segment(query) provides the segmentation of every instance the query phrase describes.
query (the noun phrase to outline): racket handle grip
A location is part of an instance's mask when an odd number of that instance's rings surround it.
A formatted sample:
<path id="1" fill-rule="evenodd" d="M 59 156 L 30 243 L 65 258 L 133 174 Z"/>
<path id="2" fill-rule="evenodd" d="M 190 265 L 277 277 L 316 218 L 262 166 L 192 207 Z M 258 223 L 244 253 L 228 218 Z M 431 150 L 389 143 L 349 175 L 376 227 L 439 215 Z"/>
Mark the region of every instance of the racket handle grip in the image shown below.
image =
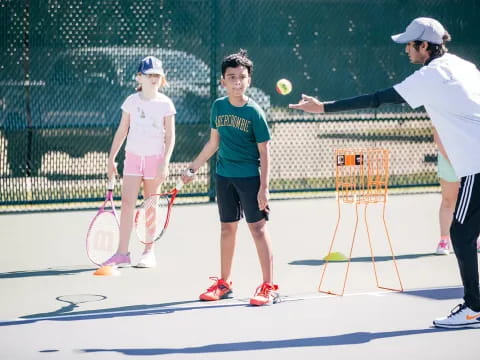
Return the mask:
<path id="1" fill-rule="evenodd" d="M 179 180 L 176 184 L 175 189 L 178 191 L 180 191 L 182 188 L 184 184 L 182 180 Z"/>
<path id="2" fill-rule="evenodd" d="M 107 190 L 114 190 L 116 182 L 116 178 L 114 177 L 112 177 L 112 178 L 108 180 L 107 186 Z"/>

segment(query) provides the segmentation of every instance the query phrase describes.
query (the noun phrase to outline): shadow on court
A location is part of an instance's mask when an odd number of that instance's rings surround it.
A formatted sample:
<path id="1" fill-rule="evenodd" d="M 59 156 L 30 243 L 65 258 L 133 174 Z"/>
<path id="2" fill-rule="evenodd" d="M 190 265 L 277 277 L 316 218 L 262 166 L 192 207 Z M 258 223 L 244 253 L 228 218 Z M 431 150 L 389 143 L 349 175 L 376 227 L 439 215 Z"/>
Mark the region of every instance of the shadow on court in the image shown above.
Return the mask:
<path id="1" fill-rule="evenodd" d="M 298 260 L 292 261 L 287 264 L 291 265 L 319 266 L 320 266 L 326 263 L 326 261 L 322 259 L 305 259 L 303 260 Z M 424 254 L 408 254 L 395 256 L 395 260 L 405 260 L 422 258 L 427 257 L 434 257 L 439 256 L 434 253 L 428 253 Z M 372 257 L 368 256 L 364 257 L 353 257 L 350 262 L 372 262 Z M 373 258 L 376 262 L 392 261 L 392 256 L 377 256 Z M 348 262 L 348 260 L 342 260 L 340 261 L 333 261 L 337 263 Z"/>
<path id="2" fill-rule="evenodd" d="M 382 332 L 356 332 L 330 336 L 266 341 L 252 341 L 205 345 L 196 347 L 174 348 L 148 348 L 140 349 L 136 348 L 118 349 L 84 349 L 79 351 L 88 353 L 105 352 L 116 352 L 124 355 L 137 356 L 145 356 L 175 354 L 194 354 L 263 350 L 289 348 L 316 347 L 360 344 L 367 343 L 376 339 L 391 338 L 449 331 L 453 329 L 447 329 L 427 328 L 425 329 L 406 330 Z"/>
<path id="3" fill-rule="evenodd" d="M 251 306 L 247 304 L 236 304 L 211 305 L 207 306 L 203 305 L 186 307 L 176 307 L 174 306 L 196 303 L 201 304 L 200 300 L 191 300 L 187 301 L 172 302 L 160 304 L 127 306 L 115 308 L 70 312 L 75 307 L 71 305 L 65 306 L 55 311 L 44 313 L 40 313 L 23 316 L 18 319 L 10 321 L 0 321 L 0 327 L 5 326 L 20 325 L 33 323 L 41 321 L 73 321 L 117 318 L 139 316 L 152 315 L 169 314 L 180 311 L 185 311 L 209 309 L 228 308 Z"/>
<path id="4" fill-rule="evenodd" d="M 91 272 L 96 270 L 97 268 L 89 267 L 91 268 L 82 268 L 60 269 L 49 268 L 42 270 L 18 271 L 8 272 L 4 273 L 0 273 L 0 279 L 8 279 L 17 278 L 34 277 L 51 276 L 74 275 L 80 273 L 87 272 Z"/>
<path id="5" fill-rule="evenodd" d="M 405 291 L 399 294 L 419 297 L 426 298 L 434 300 L 447 300 L 460 299 L 464 296 L 464 292 L 463 287 L 450 287 L 452 288 L 428 289 L 417 290 Z"/>

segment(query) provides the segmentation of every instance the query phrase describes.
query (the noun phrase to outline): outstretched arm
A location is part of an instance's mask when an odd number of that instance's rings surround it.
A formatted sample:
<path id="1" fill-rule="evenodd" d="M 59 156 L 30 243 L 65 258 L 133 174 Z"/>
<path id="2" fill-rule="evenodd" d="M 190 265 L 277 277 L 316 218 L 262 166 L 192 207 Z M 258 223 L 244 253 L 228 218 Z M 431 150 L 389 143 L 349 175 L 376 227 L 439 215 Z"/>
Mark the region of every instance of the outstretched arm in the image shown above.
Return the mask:
<path id="1" fill-rule="evenodd" d="M 383 104 L 398 104 L 406 102 L 393 87 L 387 89 L 381 90 L 374 93 L 340 100 L 336 101 L 322 102 L 315 98 L 307 95 L 302 95 L 302 98 L 298 104 L 290 104 L 289 107 L 293 109 L 297 109 L 312 113 L 326 113 L 361 109 L 366 108 L 376 108 Z"/>
<path id="2" fill-rule="evenodd" d="M 211 130 L 210 137 L 209 141 L 205 144 L 203 148 L 199 154 L 195 159 L 188 167 L 188 169 L 192 169 L 195 174 L 199 168 L 203 166 L 208 159 L 216 152 L 219 146 L 220 138 L 218 130 L 212 128 Z M 193 180 L 193 176 L 189 176 L 188 174 L 182 174 L 182 181 L 186 184 Z"/>
<path id="3" fill-rule="evenodd" d="M 324 103 L 313 97 L 303 94 L 302 93 L 302 97 L 300 101 L 296 104 L 289 104 L 289 108 L 294 109 L 302 110 L 306 112 L 313 113 L 324 113 L 325 111 L 324 107 Z"/>

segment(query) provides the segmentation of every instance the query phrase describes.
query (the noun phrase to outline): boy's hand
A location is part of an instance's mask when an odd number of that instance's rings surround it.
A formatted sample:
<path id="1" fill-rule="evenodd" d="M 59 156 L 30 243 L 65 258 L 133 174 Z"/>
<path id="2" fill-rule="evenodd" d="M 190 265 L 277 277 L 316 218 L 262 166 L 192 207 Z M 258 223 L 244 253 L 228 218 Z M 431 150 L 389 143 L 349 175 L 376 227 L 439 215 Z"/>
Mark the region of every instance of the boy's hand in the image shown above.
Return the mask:
<path id="1" fill-rule="evenodd" d="M 324 104 L 317 99 L 313 97 L 302 94 L 302 99 L 296 104 L 289 104 L 289 108 L 302 110 L 306 112 L 313 113 L 324 113 Z"/>
<path id="2" fill-rule="evenodd" d="M 195 176 L 194 170 L 190 168 L 188 168 L 182 173 L 181 178 L 182 182 L 185 184 L 192 182 Z"/>
<path id="3" fill-rule="evenodd" d="M 266 188 L 260 187 L 257 197 L 258 204 L 259 208 L 259 210 L 264 211 L 268 211 L 268 205 L 269 193 L 268 188 Z"/>

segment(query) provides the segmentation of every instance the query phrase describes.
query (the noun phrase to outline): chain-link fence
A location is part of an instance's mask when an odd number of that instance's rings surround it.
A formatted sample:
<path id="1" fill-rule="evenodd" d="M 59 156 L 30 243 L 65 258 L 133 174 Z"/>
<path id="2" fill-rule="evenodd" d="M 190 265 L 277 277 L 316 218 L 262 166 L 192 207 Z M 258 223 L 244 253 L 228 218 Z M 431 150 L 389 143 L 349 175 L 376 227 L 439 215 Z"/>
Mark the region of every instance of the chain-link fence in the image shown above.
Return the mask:
<path id="1" fill-rule="evenodd" d="M 333 149 L 340 147 L 382 147 L 390 150 L 390 187 L 436 184 L 436 150 L 432 140 L 430 121 L 423 111 L 414 112 L 406 106 L 390 106 L 371 111 L 315 116 L 288 110 L 287 104 L 298 100 L 302 92 L 327 100 L 356 95 L 391 86 L 415 70 L 403 53 L 404 48 L 390 41 L 390 35 L 402 31 L 413 18 L 424 15 L 438 18 L 453 36 L 450 51 L 478 63 L 480 59 L 479 29 L 477 22 L 480 4 L 473 0 L 427 0 L 419 1 L 374 0 L 309 0 L 72 0 L 67 2 L 58 0 L 0 0 L 0 201 L 4 209 L 13 210 L 20 204 L 56 203 L 59 208 L 69 202 L 98 200 L 104 195 L 106 163 L 111 142 L 120 118 L 120 104 L 134 89 L 134 73 L 141 58 L 148 55 L 159 56 L 164 63 L 169 84 L 164 93 L 172 98 L 177 109 L 176 124 L 176 143 L 171 166 L 171 185 L 184 167 L 201 149 L 209 134 L 209 110 L 211 101 L 224 93 L 219 85 L 219 67 L 222 57 L 245 47 L 254 62 L 253 82 L 248 94 L 265 109 L 273 132 L 271 184 L 272 192 L 317 191 L 333 188 Z M 210 200 L 214 195 L 210 163 L 202 169 L 198 181 L 190 185 L 182 192 L 182 196 L 201 196 Z M 274 84 L 280 78 L 289 78 L 295 87 L 289 96 L 277 95 Z"/>

